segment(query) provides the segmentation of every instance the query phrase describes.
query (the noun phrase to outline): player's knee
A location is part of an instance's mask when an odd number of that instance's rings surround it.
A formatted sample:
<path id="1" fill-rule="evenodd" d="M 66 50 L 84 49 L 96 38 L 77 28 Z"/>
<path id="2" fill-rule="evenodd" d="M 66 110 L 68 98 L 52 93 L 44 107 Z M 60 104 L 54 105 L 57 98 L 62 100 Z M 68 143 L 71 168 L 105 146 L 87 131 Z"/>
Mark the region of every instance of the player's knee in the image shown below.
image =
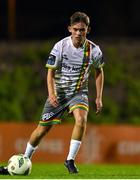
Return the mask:
<path id="1" fill-rule="evenodd" d="M 41 137 L 42 137 L 46 135 L 48 129 L 45 127 L 41 126 L 37 128 L 36 131 L 36 136 L 40 138 Z"/>
<path id="2" fill-rule="evenodd" d="M 46 132 L 41 130 L 38 130 L 36 134 L 37 137 L 40 138 L 44 136 L 45 136 Z"/>
<path id="3" fill-rule="evenodd" d="M 85 127 L 87 120 L 85 117 L 79 116 L 76 120 L 76 122 L 75 122 L 77 126 L 84 127 Z"/>

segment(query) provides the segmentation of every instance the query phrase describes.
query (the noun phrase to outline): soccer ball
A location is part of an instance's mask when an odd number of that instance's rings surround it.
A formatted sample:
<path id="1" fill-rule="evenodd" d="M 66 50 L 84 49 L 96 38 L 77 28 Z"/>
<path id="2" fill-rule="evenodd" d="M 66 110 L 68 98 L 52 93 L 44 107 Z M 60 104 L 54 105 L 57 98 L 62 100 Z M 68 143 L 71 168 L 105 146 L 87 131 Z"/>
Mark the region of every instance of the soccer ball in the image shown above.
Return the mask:
<path id="1" fill-rule="evenodd" d="M 31 173 L 32 165 L 31 160 L 27 157 L 22 154 L 16 154 L 18 155 L 14 155 L 9 159 L 7 168 L 10 175 L 29 175 Z"/>

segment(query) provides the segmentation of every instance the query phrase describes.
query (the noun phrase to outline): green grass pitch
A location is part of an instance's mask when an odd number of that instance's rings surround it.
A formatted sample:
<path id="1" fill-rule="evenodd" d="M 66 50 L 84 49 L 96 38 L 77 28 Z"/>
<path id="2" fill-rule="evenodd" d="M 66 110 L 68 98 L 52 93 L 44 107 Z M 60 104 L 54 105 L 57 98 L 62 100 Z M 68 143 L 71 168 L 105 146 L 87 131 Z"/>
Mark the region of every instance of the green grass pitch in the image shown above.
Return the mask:
<path id="1" fill-rule="evenodd" d="M 28 176 L 7 176 L 0 175 L 0 179 L 140 179 L 140 165 L 96 165 L 91 164 L 93 165 L 79 164 L 77 165 L 79 169 L 80 170 L 78 174 L 69 174 L 63 164 L 36 164 L 34 163 L 33 165 L 31 174 Z"/>

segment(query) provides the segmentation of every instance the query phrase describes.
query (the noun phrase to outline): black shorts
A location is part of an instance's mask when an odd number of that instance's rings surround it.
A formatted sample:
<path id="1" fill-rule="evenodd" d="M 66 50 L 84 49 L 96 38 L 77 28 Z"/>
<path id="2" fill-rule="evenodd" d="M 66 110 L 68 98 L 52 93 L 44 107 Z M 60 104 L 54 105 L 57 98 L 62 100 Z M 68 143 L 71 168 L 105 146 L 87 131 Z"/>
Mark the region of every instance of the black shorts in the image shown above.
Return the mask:
<path id="1" fill-rule="evenodd" d="M 45 126 L 55 124 L 60 124 L 61 122 L 61 117 L 65 110 L 69 110 L 70 113 L 74 110 L 78 108 L 88 111 L 89 109 L 88 97 L 87 94 L 82 93 L 78 93 L 80 94 L 77 94 L 71 98 L 64 98 L 60 100 L 59 101 L 59 105 L 56 107 L 52 106 L 49 102 L 48 98 L 45 103 L 42 114 L 41 119 L 39 122 L 40 125 Z"/>

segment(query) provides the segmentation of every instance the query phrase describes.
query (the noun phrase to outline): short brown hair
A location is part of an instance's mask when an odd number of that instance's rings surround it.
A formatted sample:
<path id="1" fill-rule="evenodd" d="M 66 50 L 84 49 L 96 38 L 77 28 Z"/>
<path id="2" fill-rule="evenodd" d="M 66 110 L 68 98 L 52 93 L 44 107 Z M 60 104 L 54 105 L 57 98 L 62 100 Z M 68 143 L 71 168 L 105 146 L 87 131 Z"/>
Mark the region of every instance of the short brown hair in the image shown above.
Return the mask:
<path id="1" fill-rule="evenodd" d="M 70 25 L 80 22 L 84 22 L 88 27 L 90 23 L 90 20 L 88 16 L 83 12 L 78 12 L 80 11 L 76 12 L 70 17 Z"/>

